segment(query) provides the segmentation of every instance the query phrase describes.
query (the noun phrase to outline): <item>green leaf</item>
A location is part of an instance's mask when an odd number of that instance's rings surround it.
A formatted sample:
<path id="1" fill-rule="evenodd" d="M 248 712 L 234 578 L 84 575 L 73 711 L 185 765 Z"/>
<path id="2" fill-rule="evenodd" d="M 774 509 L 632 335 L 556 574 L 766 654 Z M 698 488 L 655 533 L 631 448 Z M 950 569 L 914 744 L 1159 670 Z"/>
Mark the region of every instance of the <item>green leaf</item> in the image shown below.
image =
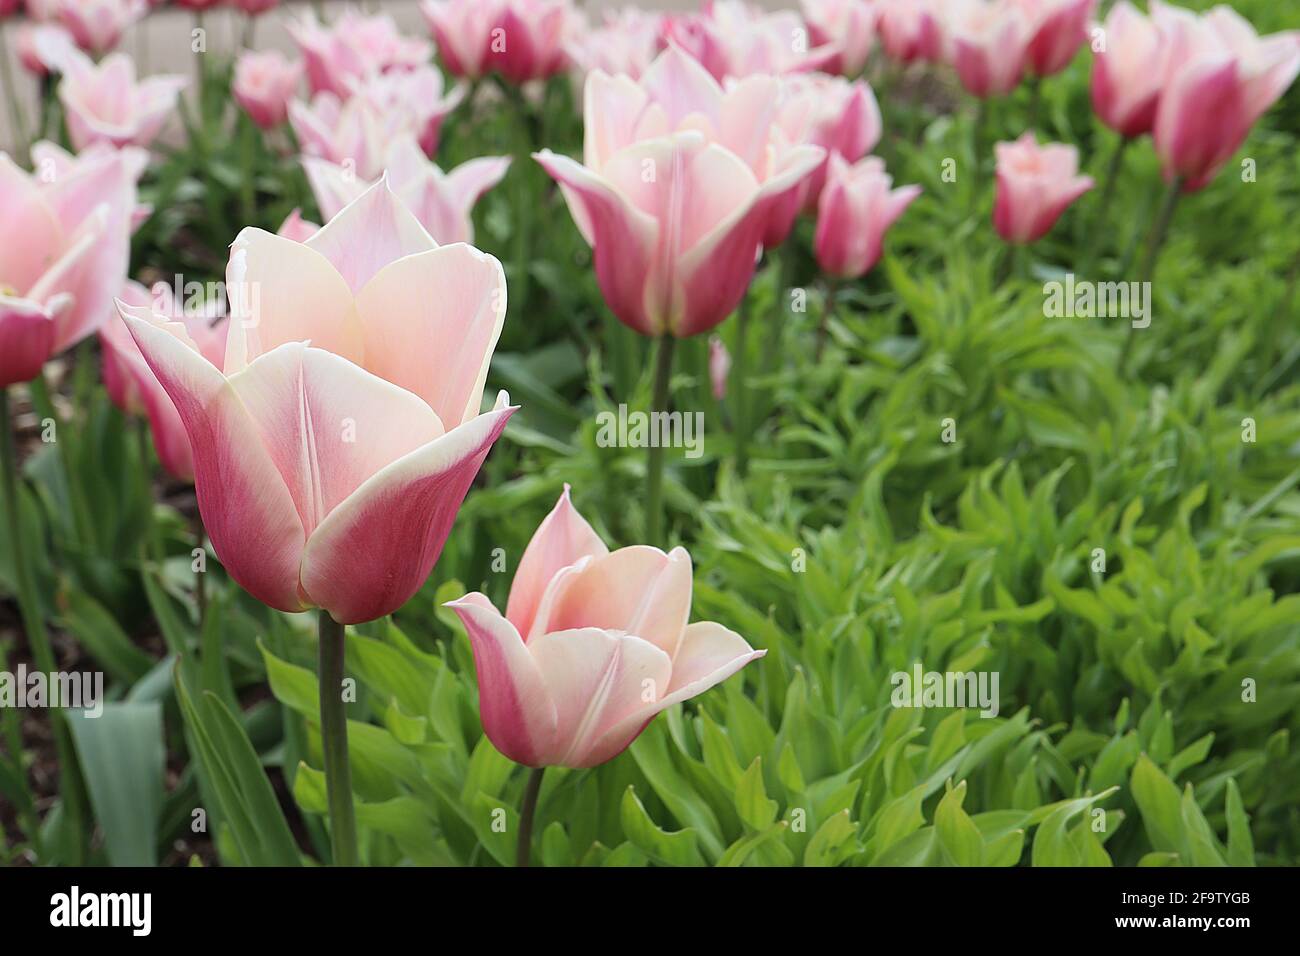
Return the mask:
<path id="1" fill-rule="evenodd" d="M 621 804 L 620 817 L 624 833 L 629 841 L 651 858 L 670 866 L 702 866 L 705 862 L 698 849 L 695 832 L 689 828 L 674 832 L 668 832 L 658 827 L 646 812 L 633 787 L 629 786 L 624 792 Z"/>
<path id="2" fill-rule="evenodd" d="M 936 808 L 934 824 L 941 847 L 955 866 L 980 866 L 982 861 L 983 839 L 978 829 L 962 808 L 966 792 L 966 782 L 962 781 L 946 793 Z"/>
<path id="3" fill-rule="evenodd" d="M 779 811 L 779 806 L 776 801 L 767 798 L 763 780 L 761 757 L 756 757 L 743 774 L 736 788 L 735 795 L 736 808 L 742 821 L 753 830 L 763 830 L 771 825 Z"/>

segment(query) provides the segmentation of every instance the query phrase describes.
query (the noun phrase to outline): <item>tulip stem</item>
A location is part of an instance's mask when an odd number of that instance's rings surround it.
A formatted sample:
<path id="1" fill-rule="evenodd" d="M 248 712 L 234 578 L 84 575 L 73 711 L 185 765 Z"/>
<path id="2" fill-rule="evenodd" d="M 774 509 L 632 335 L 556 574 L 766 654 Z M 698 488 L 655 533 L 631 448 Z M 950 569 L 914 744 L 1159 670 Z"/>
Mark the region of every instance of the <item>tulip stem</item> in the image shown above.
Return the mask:
<path id="1" fill-rule="evenodd" d="M 748 292 L 742 300 L 738 311 L 734 363 L 735 368 L 734 383 L 734 413 L 736 436 L 735 457 L 737 474 L 742 479 L 747 475 L 749 457 L 748 453 L 750 432 L 748 392 L 748 330 L 750 322 L 750 297 Z"/>
<path id="2" fill-rule="evenodd" d="M 17 451 L 10 411 L 9 390 L 0 387 L 0 479 L 3 483 L 3 496 L 7 534 L 9 538 L 19 610 L 31 655 L 39 670 L 52 678 L 56 671 L 56 661 L 46 628 L 27 549 L 24 545 L 20 513 Z M 65 716 L 60 708 L 53 716 L 53 728 L 59 765 L 63 771 L 62 782 L 63 809 L 68 818 L 69 831 L 74 834 L 74 859 L 64 862 L 81 863 L 81 851 L 83 808 L 82 799 L 83 789 Z"/>
<path id="3" fill-rule="evenodd" d="M 536 808 L 544 773 L 545 767 L 531 768 L 525 791 L 520 813 L 516 860 L 516 867 L 530 867 L 532 831 Z"/>
<path id="4" fill-rule="evenodd" d="M 320 713 L 322 742 L 334 866 L 356 866 L 358 862 L 357 840 L 348 751 L 346 715 L 342 694 L 344 670 L 345 626 L 335 621 L 324 609 L 319 611 L 318 634 Z"/>
<path id="5" fill-rule="evenodd" d="M 827 284 L 823 308 L 818 327 L 816 339 L 815 358 L 819 361 L 822 355 L 828 334 L 829 324 L 835 310 L 839 289 L 839 282 L 831 279 Z"/>
<path id="6" fill-rule="evenodd" d="M 649 441 L 646 488 L 646 543 L 655 546 L 660 546 L 663 524 L 663 517 L 661 505 L 664 461 L 664 449 L 659 441 Z M 651 411 L 654 423 L 654 412 L 667 412 L 674 350 L 676 339 L 670 333 L 660 337 L 657 348 Z"/>
<path id="7" fill-rule="evenodd" d="M 1112 154 L 1108 166 L 1102 192 L 1098 202 L 1089 240 L 1085 253 L 1087 266 L 1082 270 L 1085 277 L 1090 273 L 1097 257 L 1097 249 L 1107 221 L 1107 215 L 1114 193 L 1119 175 L 1122 170 L 1124 154 L 1132 140 L 1127 137 L 1121 137 Z"/>
<path id="8" fill-rule="evenodd" d="M 4 24 L 0 20 L 0 69 L 4 84 L 14 138 L 14 156 L 16 160 L 23 161 L 29 143 L 26 131 L 26 123 L 20 103 L 11 61 L 8 40 L 5 35 Z"/>
<path id="9" fill-rule="evenodd" d="M 1168 185 L 1149 234 L 1144 255 L 1139 268 L 1138 281 L 1143 284 L 1140 289 L 1152 281 L 1160 250 L 1165 241 L 1182 188 L 1184 181 L 1182 177 L 1175 177 Z M 1125 374 L 1130 357 L 1134 338 L 1134 326 L 1130 323 L 1120 357 L 1119 370 L 1121 377 Z"/>

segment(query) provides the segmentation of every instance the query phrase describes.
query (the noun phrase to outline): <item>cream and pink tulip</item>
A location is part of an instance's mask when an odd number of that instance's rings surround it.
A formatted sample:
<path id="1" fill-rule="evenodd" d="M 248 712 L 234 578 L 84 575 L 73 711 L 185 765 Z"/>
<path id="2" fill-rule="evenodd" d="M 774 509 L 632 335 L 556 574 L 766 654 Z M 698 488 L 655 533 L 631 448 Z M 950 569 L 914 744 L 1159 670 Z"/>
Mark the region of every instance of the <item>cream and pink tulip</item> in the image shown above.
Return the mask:
<path id="1" fill-rule="evenodd" d="M 885 55 L 897 63 L 908 64 L 915 62 L 938 62 L 943 58 L 944 42 L 937 0 L 876 0 L 876 30 Z"/>
<path id="2" fill-rule="evenodd" d="M 125 30 L 145 15 L 149 8 L 147 0 L 59 0 L 54 13 L 79 47 L 89 53 L 97 55 L 107 52 L 117 46 Z"/>
<path id="3" fill-rule="evenodd" d="M 881 257 L 884 234 L 922 191 L 916 184 L 891 189 L 892 179 L 885 171 L 884 162 L 876 157 L 869 157 L 851 165 L 836 154 L 831 154 L 826 184 L 820 197 L 814 247 L 818 263 L 823 272 L 835 278 L 855 278 L 867 273 Z"/>
<path id="4" fill-rule="evenodd" d="M 135 200 L 136 157 L 108 150 L 96 150 L 53 171 L 39 159 L 47 143 L 33 146 L 39 172 L 29 175 L 0 152 L 0 218 L 9 234 L 22 240 L 0 242 L 0 388 L 35 377 L 46 360 L 93 333 L 110 316 L 112 299 L 125 281 Z"/>
<path id="5" fill-rule="evenodd" d="M 1090 87 L 1091 101 L 1097 118 L 1127 140 L 1152 131 L 1165 70 L 1163 63 L 1167 50 L 1158 26 L 1126 0 L 1120 0 L 1109 12 L 1101 28 L 1105 46 L 1094 53 Z"/>
<path id="6" fill-rule="evenodd" d="M 420 7 L 436 42 L 443 65 L 452 75 L 474 79 L 495 72 L 514 84 L 546 78 L 564 71 L 570 62 L 566 47 L 574 41 L 577 24 L 571 0 L 423 0 Z"/>
<path id="7" fill-rule="evenodd" d="M 1065 69 L 1088 38 L 1088 25 L 1097 0 L 1016 0 L 1029 25 L 1026 53 L 1026 65 L 1030 72 L 1039 77 L 1055 75 Z"/>
<path id="8" fill-rule="evenodd" d="M 384 166 L 389 186 L 394 193 L 439 244 L 473 241 L 472 208 L 481 196 L 505 177 L 511 161 L 509 157 L 483 157 L 470 160 L 445 173 L 427 157 L 412 138 L 405 136 L 392 141 L 385 155 Z M 322 159 L 304 157 L 302 163 L 322 216 L 327 222 L 362 194 L 370 185 L 347 168 Z"/>
<path id="9" fill-rule="evenodd" d="M 854 77 L 863 71 L 875 40 L 876 12 L 871 0 L 801 0 L 801 6 L 812 47 L 831 46 L 836 55 L 822 67 L 828 72 Z"/>
<path id="10" fill-rule="evenodd" d="M 962 85 L 969 93 L 982 99 L 1009 94 L 1021 81 L 1025 71 L 1029 36 L 1027 20 L 1013 0 L 960 0 L 951 14 L 951 22 L 946 27 L 946 54 Z"/>
<path id="11" fill-rule="evenodd" d="M 660 49 L 659 40 L 663 27 L 663 15 L 628 6 L 615 14 L 607 12 L 600 24 L 578 33 L 568 46 L 570 59 L 584 74 L 596 69 L 612 75 L 625 74 L 635 79 L 639 78 L 654 60 Z"/>
<path id="12" fill-rule="evenodd" d="M 272 129 L 286 121 L 289 102 L 293 99 L 303 71 L 302 63 L 290 61 L 278 51 L 271 50 L 263 52 L 245 51 L 236 60 L 232 82 L 232 96 L 261 129 Z"/>
<path id="13" fill-rule="evenodd" d="M 994 226 L 1003 239 L 1015 245 L 1035 242 L 1049 231 L 1067 207 L 1095 185 L 1092 178 L 1078 174 L 1078 153 L 1074 146 L 1056 143 L 1038 144 L 1032 132 L 1027 132 L 1014 142 L 1000 142 L 995 145 L 997 186 L 993 217 Z"/>
<path id="14" fill-rule="evenodd" d="M 349 94 L 348 80 L 364 79 L 376 73 L 417 68 L 428 63 L 431 52 L 428 41 L 403 36 L 390 16 L 381 14 L 366 15 L 349 8 L 330 24 L 323 24 L 312 12 L 288 22 L 287 29 L 303 55 L 308 85 L 313 94 L 327 91 L 341 97 Z"/>
<path id="15" fill-rule="evenodd" d="M 123 53 L 112 53 L 97 64 L 80 54 L 69 59 L 58 87 L 58 95 L 65 111 L 69 136 L 78 152 L 98 142 L 120 147 L 128 145 L 149 146 L 175 111 L 178 96 L 188 82 L 185 77 L 170 75 L 151 76 L 137 81 L 134 59 Z"/>
<path id="16" fill-rule="evenodd" d="M 483 731 L 501 753 L 524 766 L 594 767 L 615 757 L 627 748 L 659 712 L 712 688 L 767 652 L 753 649 L 740 635 L 714 622 L 689 623 L 693 564 L 683 548 L 668 553 L 643 545 L 611 551 L 570 503 L 567 485 L 556 506 L 535 532 L 518 566 L 504 616 L 477 591 L 449 604 L 463 621 L 474 649 Z"/>
<path id="17" fill-rule="evenodd" d="M 320 607 L 341 625 L 370 620 L 396 610 L 418 590 L 433 567 L 478 468 L 514 410 L 502 392 L 490 412 L 480 413 L 485 378 L 505 313 L 505 276 L 498 261 L 465 244 L 438 245 L 381 181 L 301 244 L 250 226 L 232 244 L 226 279 L 231 319 L 222 367 L 208 360 L 181 324 L 148 308 L 118 307 L 145 359 L 175 405 L 194 450 L 195 485 L 201 514 L 214 548 L 229 574 L 257 599 L 284 612 Z"/>

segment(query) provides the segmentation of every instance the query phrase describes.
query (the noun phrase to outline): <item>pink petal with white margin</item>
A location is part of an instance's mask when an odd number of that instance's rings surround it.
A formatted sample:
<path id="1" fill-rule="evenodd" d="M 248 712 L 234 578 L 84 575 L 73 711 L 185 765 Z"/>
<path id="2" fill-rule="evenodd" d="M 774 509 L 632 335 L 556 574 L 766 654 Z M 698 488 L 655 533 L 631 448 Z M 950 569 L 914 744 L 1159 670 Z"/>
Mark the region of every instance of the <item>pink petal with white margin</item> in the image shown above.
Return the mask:
<path id="1" fill-rule="evenodd" d="M 644 706 L 608 727 L 598 740 L 594 741 L 586 756 L 592 766 L 616 757 L 629 745 L 655 715 L 670 706 L 699 695 L 730 677 L 751 661 L 763 657 L 767 650 L 754 650 L 740 635 L 713 622 L 698 622 L 687 627 L 679 652 L 674 663 L 667 694 L 652 704 Z"/>
<path id="2" fill-rule="evenodd" d="M 605 761 L 592 752 L 593 745 L 612 728 L 646 709 L 646 697 L 656 699 L 670 683 L 672 666 L 667 654 L 652 644 L 636 636 L 588 627 L 549 633 L 532 639 L 528 646 L 556 707 L 558 722 L 554 749 L 546 757 L 545 764 L 585 768 Z"/>
<path id="3" fill-rule="evenodd" d="M 507 406 L 508 396 L 502 391 L 494 410 L 450 431 L 379 471 L 329 514 L 311 536 L 303 554 L 301 576 L 304 592 L 338 621 L 347 624 L 370 620 L 394 611 L 419 590 L 439 556 L 461 504 L 486 455 L 516 408 Z"/>
<path id="4" fill-rule="evenodd" d="M 235 390 L 216 367 L 202 357 L 179 323 L 159 324 L 145 308 L 134 308 L 119 302 L 118 309 L 145 358 L 178 411 L 193 449 L 198 503 L 203 521 L 217 554 L 228 573 L 254 597 L 275 609 L 292 612 L 306 608 L 299 591 L 299 568 L 306 536 L 290 493 L 266 449 L 262 446 L 255 422 Z"/>
<path id="5" fill-rule="evenodd" d="M 558 717 L 555 705 L 534 659 L 517 631 L 497 610 L 486 596 L 476 592 L 444 605 L 455 611 L 465 626 L 473 649 L 479 693 L 479 709 L 485 733 L 500 752 L 516 762 L 530 766 L 540 766 L 553 750 Z"/>
<path id="6" fill-rule="evenodd" d="M 54 339 L 54 321 L 49 311 L 40 303 L 0 294 L 0 390 L 16 383 L 29 381 L 39 374 L 46 360 L 50 357 Z M 67 299 L 59 303 L 66 307 Z"/>
<path id="7" fill-rule="evenodd" d="M 384 267 L 362 290 L 355 301 L 365 337 L 365 368 L 424 399 L 449 429 L 469 421 L 479 414 L 489 364 L 504 322 L 507 296 L 504 270 L 497 259 L 459 242 L 400 259 Z"/>
<path id="8" fill-rule="evenodd" d="M 38 277 L 53 264 L 57 251 L 65 240 L 64 233 L 53 211 L 45 201 L 35 181 L 12 162 L 7 154 L 0 153 L 0 222 L 4 223 L 6 238 L 0 245 L 0 283 L 25 294 Z M 22 242 L 11 241 L 10 236 L 22 236 Z"/>
<path id="9" fill-rule="evenodd" d="M 389 187 L 387 177 L 383 176 L 303 244 L 325 255 L 356 295 L 385 266 L 406 256 L 433 249 L 438 246 L 410 211 L 398 200 Z"/>
<path id="10" fill-rule="evenodd" d="M 521 558 L 511 586 L 506 616 L 522 635 L 529 635 L 540 602 L 547 587 L 561 569 L 575 564 L 584 557 L 598 557 L 609 553 L 608 548 L 570 501 L 570 486 L 566 483 L 559 500 L 534 533 Z"/>

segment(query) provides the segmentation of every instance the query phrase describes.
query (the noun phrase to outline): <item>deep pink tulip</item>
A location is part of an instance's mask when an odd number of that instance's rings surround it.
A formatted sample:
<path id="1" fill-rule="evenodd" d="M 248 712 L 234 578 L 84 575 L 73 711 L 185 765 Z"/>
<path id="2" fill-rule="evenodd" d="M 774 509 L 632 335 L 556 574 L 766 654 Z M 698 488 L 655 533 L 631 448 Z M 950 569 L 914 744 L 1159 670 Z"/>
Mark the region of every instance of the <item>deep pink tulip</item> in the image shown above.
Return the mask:
<path id="1" fill-rule="evenodd" d="M 320 606 L 342 624 L 363 622 L 394 611 L 415 593 L 429 574 L 479 466 L 514 410 L 502 392 L 491 412 L 480 414 L 484 381 L 505 313 L 505 275 L 498 261 L 463 243 L 439 247 L 382 181 L 302 244 L 255 228 L 245 228 L 232 245 L 226 280 L 231 319 L 222 369 L 205 358 L 181 326 L 162 315 L 120 304 L 119 309 L 151 369 L 176 406 L 192 444 L 199 509 L 222 565 L 247 591 L 271 607 L 291 612 Z"/>
<path id="2" fill-rule="evenodd" d="M 288 104 L 293 98 L 302 74 L 302 64 L 290 61 L 276 50 L 262 52 L 244 51 L 236 60 L 232 82 L 232 96 L 261 129 L 271 129 L 283 123 L 287 116 Z"/>
<path id="3" fill-rule="evenodd" d="M 472 208 L 481 196 L 504 177 L 511 161 L 509 157 L 484 157 L 470 160 L 447 173 L 431 162 L 412 138 L 405 136 L 392 141 L 385 155 L 384 166 L 390 188 L 439 244 L 473 241 Z M 344 167 L 319 158 L 303 157 L 303 166 L 322 216 L 328 221 L 363 193 L 371 185 Z"/>
<path id="4" fill-rule="evenodd" d="M 1026 52 L 1026 65 L 1030 72 L 1039 77 L 1051 76 L 1065 69 L 1088 38 L 1088 24 L 1097 0 L 1015 0 L 1029 25 Z"/>
<path id="5" fill-rule="evenodd" d="M 1000 142 L 995 145 L 997 186 L 993 218 L 994 226 L 1005 241 L 1018 244 L 1032 243 L 1047 233 L 1070 204 L 1095 184 L 1091 177 L 1078 175 L 1078 152 L 1074 146 L 1055 143 L 1039 145 L 1032 132 L 1027 132 L 1014 142 Z"/>
<path id="6" fill-rule="evenodd" d="M 809 39 L 814 47 L 831 46 L 836 50 L 835 55 L 823 68 L 828 72 L 853 77 L 861 73 L 865 66 L 875 39 L 876 12 L 870 0 L 801 0 L 801 5 L 808 27 Z"/>
<path id="7" fill-rule="evenodd" d="M 815 253 L 821 269 L 829 275 L 841 278 L 855 278 L 868 272 L 880 259 L 884 234 L 903 212 L 921 193 L 920 186 L 910 185 L 891 190 L 892 179 L 885 171 L 884 161 L 876 157 L 869 157 L 851 165 L 835 153 L 829 159 L 829 174 L 819 202 L 815 244 Z"/>
<path id="8" fill-rule="evenodd" d="M 674 45 L 662 54 L 639 81 L 595 71 L 586 79 L 584 165 L 546 150 L 534 156 L 562 186 L 576 224 L 592 246 L 597 277 L 609 307 L 621 321 L 643 334 L 685 337 L 705 331 L 721 322 L 739 303 L 752 276 L 760 244 L 779 208 L 813 171 L 825 154 L 819 147 L 788 143 L 779 149 L 774 125 L 780 82 L 772 76 L 752 76 L 722 88 L 699 63 Z"/>
<path id="9" fill-rule="evenodd" d="M 484 732 L 502 754 L 527 766 L 595 767 L 625 750 L 660 710 L 703 693 L 767 652 L 753 649 L 740 635 L 714 622 L 689 623 L 692 587 L 691 557 L 680 547 L 667 554 L 649 546 L 628 547 L 611 552 L 571 504 L 567 485 L 556 506 L 535 532 L 518 566 L 504 616 L 477 591 L 449 604 L 463 621 L 473 646 Z"/>
<path id="10" fill-rule="evenodd" d="M 279 0 L 229 0 L 230 4 L 244 13 L 250 16 L 258 16 L 273 9 L 279 5 Z"/>
<path id="11" fill-rule="evenodd" d="M 149 146 L 176 109 L 177 97 L 188 82 L 187 77 L 170 75 L 153 76 L 137 81 L 134 60 L 121 52 L 110 54 L 97 65 L 81 54 L 69 60 L 58 88 L 58 95 L 64 107 L 70 139 L 78 152 L 97 142 L 117 146 L 131 145 Z"/>
<path id="12" fill-rule="evenodd" d="M 90 54 L 99 55 L 117 46 L 124 31 L 148 12 L 148 3 L 144 0 L 60 0 L 54 11 L 62 25 L 67 29 L 78 46 Z"/>
<path id="13" fill-rule="evenodd" d="M 21 5 L 21 0 L 0 0 L 0 18 L 6 18 L 13 15 L 17 11 Z"/>
<path id="14" fill-rule="evenodd" d="M 0 218 L 8 236 L 22 239 L 0 243 L 0 387 L 33 378 L 45 361 L 94 332 L 110 314 L 112 297 L 124 282 L 128 261 L 131 221 L 135 203 L 135 158 L 109 150 L 95 150 L 60 167 L 41 160 L 46 143 L 33 146 L 38 172 L 26 173 L 0 152 Z"/>
<path id="15" fill-rule="evenodd" d="M 611 75 L 625 74 L 635 79 L 642 75 L 659 52 L 659 40 L 663 27 L 664 15 L 627 7 L 615 14 L 607 12 L 600 25 L 579 32 L 569 45 L 570 60 L 584 73 L 599 69 Z"/>
<path id="16" fill-rule="evenodd" d="M 147 415 L 152 439 L 161 464 L 170 475 L 183 481 L 193 481 L 194 467 L 190 441 L 175 405 L 147 364 L 125 323 L 116 314 L 99 329 L 104 384 L 111 400 L 125 413 Z M 227 335 L 225 315 L 210 307 L 192 310 L 175 301 L 169 288 L 161 283 L 152 291 L 131 280 L 123 289 L 119 299 L 129 306 L 145 309 L 181 324 L 204 358 L 217 367 L 222 366 Z"/>
<path id="17" fill-rule="evenodd" d="M 945 17 L 951 16 L 951 22 L 945 21 L 948 57 L 966 91 L 977 97 L 986 98 L 1008 94 L 1021 82 L 1026 66 L 1027 45 L 1030 37 L 1028 22 L 1014 0 L 961 0 L 949 14 L 945 7 Z"/>
<path id="18" fill-rule="evenodd" d="M 1217 6 L 1202 17 L 1153 1 L 1152 14 L 1168 46 L 1164 82 L 1159 99 L 1153 133 L 1154 144 L 1166 181 L 1181 177 L 1184 191 L 1194 191 L 1208 184 L 1243 143 L 1256 120 L 1284 93 L 1300 70 L 1300 32 L 1292 31 L 1260 37 L 1248 22 L 1227 6 Z"/>
<path id="19" fill-rule="evenodd" d="M 349 80 L 365 79 L 375 73 L 416 68 L 428 63 L 431 51 L 427 41 L 402 36 L 391 17 L 383 14 L 367 15 L 348 9 L 329 25 L 322 24 L 311 12 L 288 22 L 287 29 L 303 55 L 309 88 L 314 93 L 327 91 L 341 97 L 349 95 Z"/>
<path id="20" fill-rule="evenodd" d="M 876 0 L 877 30 L 885 54 L 892 60 L 903 65 L 918 62 L 938 62 L 943 58 L 944 40 L 940 22 L 940 9 L 937 0 Z"/>
<path id="21" fill-rule="evenodd" d="M 570 0 L 422 0 L 421 10 L 433 34 L 443 64 L 452 75 L 474 79 L 495 72 L 515 84 L 554 76 L 568 68 L 570 61 L 565 47 L 574 41 L 578 22 Z"/>
<path id="22" fill-rule="evenodd" d="M 1167 48 L 1155 23 L 1140 13 L 1126 0 L 1121 0 L 1110 11 L 1102 26 L 1105 48 L 1094 55 L 1091 83 L 1091 101 L 1098 118 L 1125 138 L 1131 138 L 1150 132 L 1154 125 L 1157 105 L 1164 73 L 1164 64 Z"/>

